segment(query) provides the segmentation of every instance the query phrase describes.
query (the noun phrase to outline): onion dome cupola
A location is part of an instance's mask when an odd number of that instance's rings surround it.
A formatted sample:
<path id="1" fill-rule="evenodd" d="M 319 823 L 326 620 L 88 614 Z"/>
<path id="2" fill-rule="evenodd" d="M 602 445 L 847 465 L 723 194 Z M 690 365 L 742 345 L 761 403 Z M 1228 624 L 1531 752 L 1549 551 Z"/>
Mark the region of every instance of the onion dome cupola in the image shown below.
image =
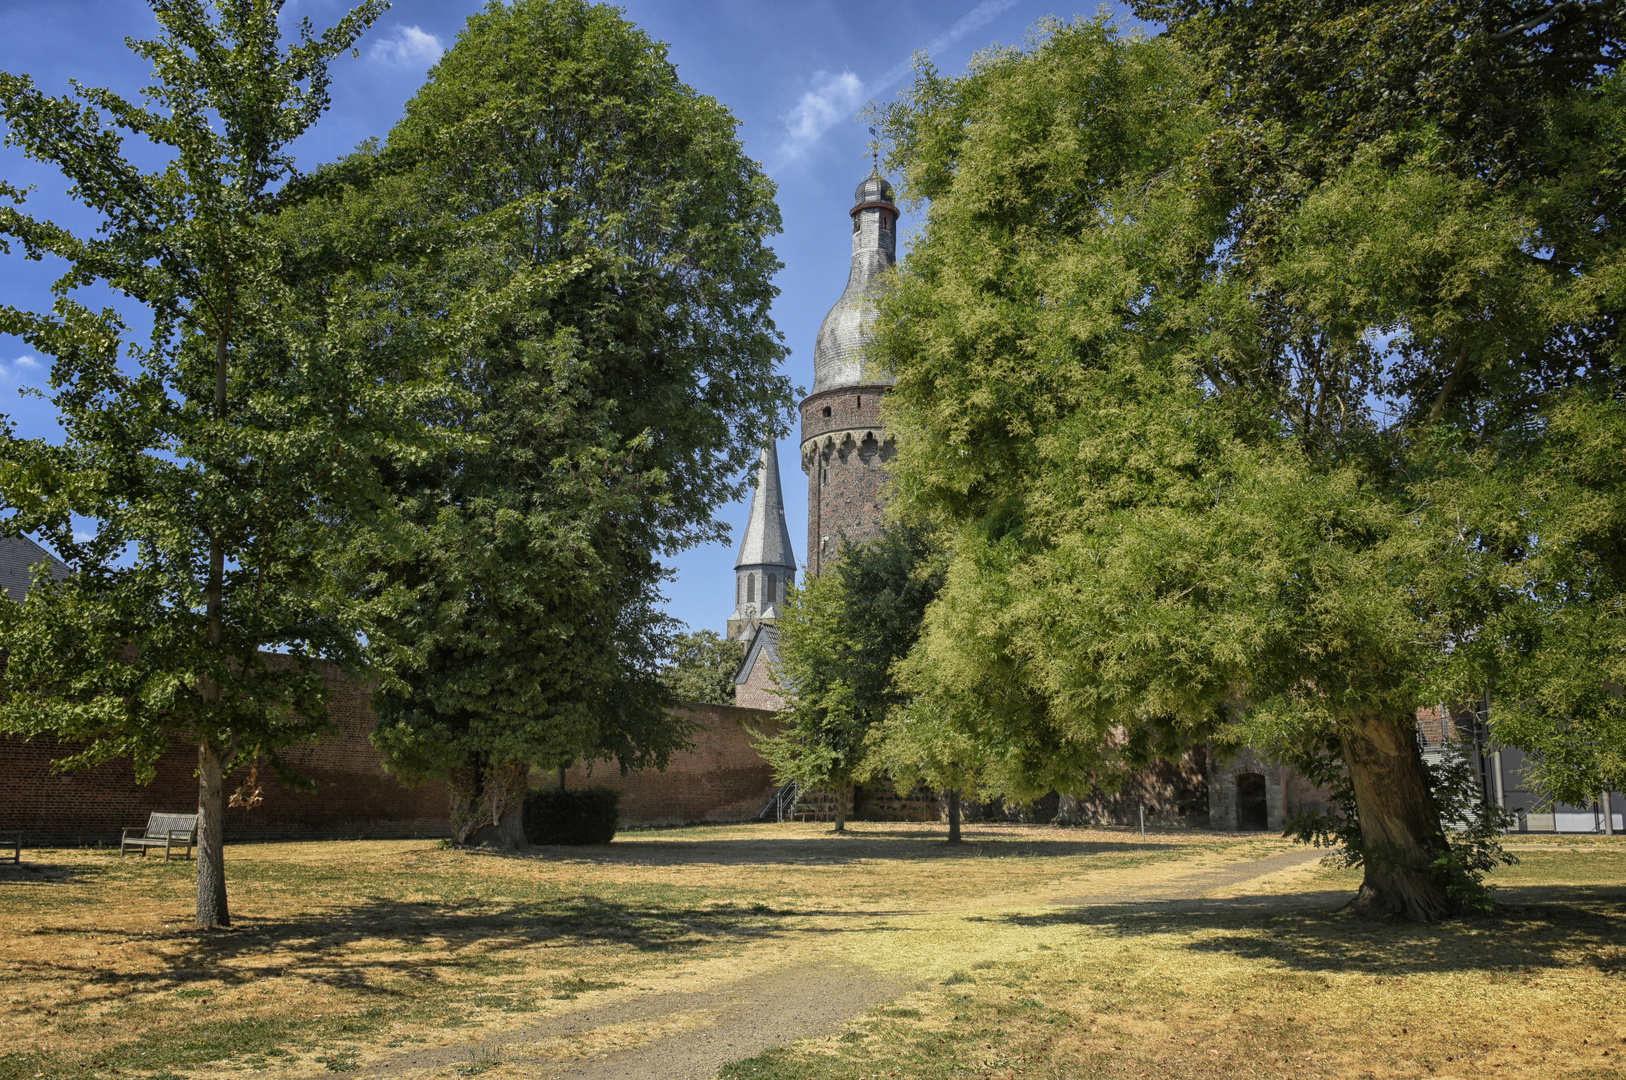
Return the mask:
<path id="1" fill-rule="evenodd" d="M 759 624 L 775 622 L 787 588 L 795 579 L 796 563 L 785 513 L 776 444 L 770 440 L 761 451 L 747 523 L 736 560 L 736 602 L 734 612 L 728 620 L 728 638 L 746 640 Z"/>
<path id="2" fill-rule="evenodd" d="M 874 302 L 880 289 L 882 273 L 894 265 L 896 254 L 896 228 L 899 212 L 894 202 L 892 185 L 876 169 L 858 185 L 852 210 L 852 253 L 849 278 L 843 294 L 823 320 L 815 342 L 813 395 L 854 386 L 889 386 L 895 381 L 866 359 L 864 353 L 876 315 Z"/>

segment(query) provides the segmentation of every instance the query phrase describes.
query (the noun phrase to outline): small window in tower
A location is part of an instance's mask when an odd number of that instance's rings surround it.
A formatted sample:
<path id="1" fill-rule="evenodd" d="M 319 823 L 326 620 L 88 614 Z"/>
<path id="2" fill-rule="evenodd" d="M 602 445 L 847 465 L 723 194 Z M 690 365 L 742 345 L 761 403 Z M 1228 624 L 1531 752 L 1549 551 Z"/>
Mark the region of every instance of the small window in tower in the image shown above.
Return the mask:
<path id="1" fill-rule="evenodd" d="M 768 604 L 776 603 L 777 583 L 777 576 L 773 574 L 768 574 L 766 582 L 764 602 Z"/>
<path id="2" fill-rule="evenodd" d="M 825 406 L 822 411 L 822 415 L 827 418 L 832 416 L 832 410 L 830 406 Z"/>
<path id="3" fill-rule="evenodd" d="M 755 585 L 754 576 L 748 575 L 746 579 L 746 599 L 748 603 L 755 603 Z"/>
<path id="4" fill-rule="evenodd" d="M 857 408 L 862 409 L 862 400 L 861 396 L 856 397 Z"/>

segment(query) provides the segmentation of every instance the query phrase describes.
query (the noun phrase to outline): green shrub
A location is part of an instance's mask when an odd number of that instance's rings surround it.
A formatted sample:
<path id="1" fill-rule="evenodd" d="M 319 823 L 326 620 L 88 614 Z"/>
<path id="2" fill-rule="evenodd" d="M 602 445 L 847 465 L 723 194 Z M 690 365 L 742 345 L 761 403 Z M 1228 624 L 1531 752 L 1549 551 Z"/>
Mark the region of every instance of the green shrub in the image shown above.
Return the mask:
<path id="1" fill-rule="evenodd" d="M 614 837 L 618 822 L 619 792 L 603 787 L 576 789 L 533 789 L 527 794 L 523 811 L 523 827 L 527 838 L 532 844 L 551 845 L 581 845 L 609 843 Z"/>

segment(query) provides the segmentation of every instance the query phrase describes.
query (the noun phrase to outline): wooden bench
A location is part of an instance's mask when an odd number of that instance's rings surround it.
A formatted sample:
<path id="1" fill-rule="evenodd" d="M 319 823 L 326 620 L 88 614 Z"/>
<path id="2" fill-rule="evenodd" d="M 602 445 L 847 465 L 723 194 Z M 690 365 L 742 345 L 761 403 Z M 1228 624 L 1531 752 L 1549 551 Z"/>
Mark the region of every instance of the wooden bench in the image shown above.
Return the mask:
<path id="1" fill-rule="evenodd" d="M 151 814 L 145 829 L 134 827 L 123 829 L 120 851 L 121 858 L 127 848 L 135 848 L 141 850 L 144 857 L 148 848 L 163 848 L 166 862 L 174 848 L 184 846 L 186 857 L 190 860 L 192 847 L 196 844 L 198 814 L 165 814 L 156 812 Z"/>
<path id="2" fill-rule="evenodd" d="M 20 864 L 21 843 L 22 833 L 18 831 L 0 831 L 0 851 L 10 847 L 12 855 L 10 861 L 16 864 Z"/>

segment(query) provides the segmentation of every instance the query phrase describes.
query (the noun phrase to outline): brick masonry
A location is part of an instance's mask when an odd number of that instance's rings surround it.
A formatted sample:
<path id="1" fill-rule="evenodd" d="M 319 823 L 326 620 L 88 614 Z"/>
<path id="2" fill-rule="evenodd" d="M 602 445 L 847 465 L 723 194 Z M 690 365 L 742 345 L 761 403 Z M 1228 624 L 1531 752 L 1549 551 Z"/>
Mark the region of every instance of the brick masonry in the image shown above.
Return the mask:
<path id="1" fill-rule="evenodd" d="M 880 406 L 886 387 L 847 387 L 814 395 L 802 402 L 802 466 L 809 478 L 809 506 L 806 566 L 809 574 L 817 576 L 836 554 L 843 540 L 859 544 L 877 538 L 881 532 L 882 494 L 886 478 L 885 465 L 894 457 L 895 446 L 881 425 Z"/>
<path id="2" fill-rule="evenodd" d="M 317 743 L 288 750 L 284 757 L 295 772 L 317 781 L 315 791 L 297 791 L 282 784 L 263 766 L 258 773 L 263 802 L 250 810 L 231 808 L 226 811 L 227 840 L 449 835 L 446 792 L 440 783 L 410 789 L 388 774 L 368 738 L 376 725 L 364 689 L 335 669 L 325 671 L 332 692 L 328 708 L 337 730 Z M 21 828 L 27 844 L 78 844 L 117 843 L 121 828 L 143 826 L 151 812 L 190 813 L 197 807 L 196 750 L 180 743 L 160 757 L 154 782 L 138 785 L 129 761 L 113 761 L 88 770 L 57 774 L 50 763 L 79 749 L 77 745 L 0 738 L 0 828 Z M 249 773 L 247 761 L 226 778 L 226 792 L 235 791 Z"/>
<path id="3" fill-rule="evenodd" d="M 651 770 L 621 776 L 613 763 L 578 764 L 566 773 L 567 787 L 602 786 L 621 791 L 621 818 L 624 825 L 681 824 L 691 822 L 735 822 L 755 819 L 776 789 L 771 769 L 751 746 L 751 730 L 772 734 L 779 730 L 774 712 L 760 709 L 686 702 L 677 710 L 695 720 L 699 726 L 691 738 L 694 750 L 673 755 L 664 773 Z"/>
<path id="4" fill-rule="evenodd" d="M 748 709 L 776 712 L 784 707 L 784 700 L 771 673 L 771 664 L 767 651 L 758 651 L 745 682 L 736 684 L 736 706 Z"/>
<path id="5" fill-rule="evenodd" d="M 286 759 L 296 772 L 317 781 L 315 791 L 297 791 L 282 784 L 263 765 L 258 774 L 263 802 L 252 809 L 230 808 L 226 813 L 227 840 L 435 837 L 450 835 L 445 785 L 436 782 L 409 789 L 388 773 L 369 739 L 375 725 L 365 689 L 330 668 L 330 711 L 337 729 L 319 742 L 287 751 Z M 196 750 L 180 743 L 160 757 L 154 782 L 139 785 L 129 761 L 114 761 L 86 770 L 58 774 L 51 763 L 76 751 L 79 745 L 0 738 L 0 829 L 21 829 L 25 845 L 114 844 L 123 827 L 144 826 L 150 812 L 192 813 L 197 805 Z M 567 783 L 599 783 L 623 791 L 622 816 L 626 824 L 745 820 L 756 816 L 774 789 L 770 768 L 751 748 L 748 727 L 774 731 L 774 714 L 763 710 L 692 704 L 680 708 L 698 722 L 693 751 L 674 755 L 665 773 L 650 770 L 622 778 L 601 761 L 590 779 L 584 766 L 571 771 Z M 227 777 L 226 792 L 235 791 L 248 774 L 248 762 Z M 532 781 L 539 785 L 552 780 L 537 773 Z"/>

